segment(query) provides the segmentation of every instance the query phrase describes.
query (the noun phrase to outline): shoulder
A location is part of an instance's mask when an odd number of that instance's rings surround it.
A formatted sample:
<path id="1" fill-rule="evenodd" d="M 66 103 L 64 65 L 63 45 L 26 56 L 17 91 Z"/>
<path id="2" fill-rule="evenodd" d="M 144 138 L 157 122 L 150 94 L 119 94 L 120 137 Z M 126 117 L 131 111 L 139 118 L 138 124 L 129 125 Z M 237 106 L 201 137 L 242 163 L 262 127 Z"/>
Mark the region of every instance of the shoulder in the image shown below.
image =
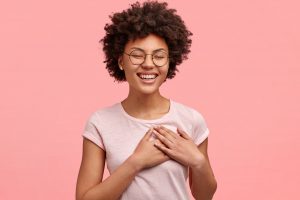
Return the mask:
<path id="1" fill-rule="evenodd" d="M 173 102 L 173 106 L 175 107 L 176 112 L 180 113 L 182 115 L 187 115 L 193 118 L 198 117 L 199 117 L 199 114 L 202 118 L 202 114 L 196 109 L 192 107 L 182 103 L 175 101 L 171 101 Z"/>
<path id="2" fill-rule="evenodd" d="M 118 109 L 119 104 L 117 103 L 115 103 L 115 104 L 96 109 L 96 110 L 90 113 L 88 121 L 95 123 L 95 124 L 100 123 L 102 122 L 100 121 L 107 121 L 113 119 L 115 119 L 119 113 L 119 107 Z"/>
<path id="3" fill-rule="evenodd" d="M 190 125 L 190 129 L 185 131 L 189 132 L 195 144 L 198 145 L 202 142 L 208 137 L 209 131 L 207 127 L 206 122 L 202 114 L 196 109 L 181 103 L 175 102 L 174 105 L 175 109 L 177 113 L 177 118 L 185 124 L 189 124 Z"/>
<path id="4" fill-rule="evenodd" d="M 189 122 L 192 123 L 193 126 L 199 126 L 199 125 L 203 127 L 204 128 L 206 127 L 206 123 L 203 114 L 195 108 L 192 107 L 179 102 L 173 101 L 174 109 L 177 114 L 181 119 L 183 118 Z"/>

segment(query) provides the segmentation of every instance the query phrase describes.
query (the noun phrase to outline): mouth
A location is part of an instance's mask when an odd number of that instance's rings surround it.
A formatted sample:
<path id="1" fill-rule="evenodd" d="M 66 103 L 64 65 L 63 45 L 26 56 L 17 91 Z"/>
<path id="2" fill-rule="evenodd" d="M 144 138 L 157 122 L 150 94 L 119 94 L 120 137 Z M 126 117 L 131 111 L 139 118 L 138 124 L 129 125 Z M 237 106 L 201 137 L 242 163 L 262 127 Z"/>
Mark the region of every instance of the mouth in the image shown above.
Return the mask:
<path id="1" fill-rule="evenodd" d="M 158 74 L 154 73 L 149 74 L 137 73 L 137 76 L 143 80 L 152 80 L 157 79 L 155 78 L 159 75 Z"/>

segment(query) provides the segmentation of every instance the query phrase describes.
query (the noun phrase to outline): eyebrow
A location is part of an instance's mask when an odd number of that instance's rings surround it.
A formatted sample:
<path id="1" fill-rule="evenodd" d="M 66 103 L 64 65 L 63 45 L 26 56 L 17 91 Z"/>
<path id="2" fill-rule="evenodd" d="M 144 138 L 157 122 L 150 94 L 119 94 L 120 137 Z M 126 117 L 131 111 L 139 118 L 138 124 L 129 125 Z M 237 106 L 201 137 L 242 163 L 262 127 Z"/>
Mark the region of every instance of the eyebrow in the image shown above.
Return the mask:
<path id="1" fill-rule="evenodd" d="M 151 52 L 156 52 L 162 50 L 166 52 L 167 52 L 167 50 L 163 48 L 158 48 L 160 49 L 156 49 Z M 145 52 L 145 50 L 138 47 L 133 47 L 129 49 L 134 50 L 135 49 L 140 50 Z"/>

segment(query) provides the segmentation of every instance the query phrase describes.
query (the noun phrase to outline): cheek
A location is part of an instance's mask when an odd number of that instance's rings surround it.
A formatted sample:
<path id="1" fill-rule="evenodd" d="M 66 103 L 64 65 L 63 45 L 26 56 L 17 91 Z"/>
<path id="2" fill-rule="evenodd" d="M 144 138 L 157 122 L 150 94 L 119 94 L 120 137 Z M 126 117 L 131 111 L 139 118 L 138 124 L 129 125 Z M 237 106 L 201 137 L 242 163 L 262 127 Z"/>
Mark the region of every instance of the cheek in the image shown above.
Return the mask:
<path id="1" fill-rule="evenodd" d="M 167 76 L 169 68 L 165 68 L 167 69 L 161 69 L 160 71 L 162 75 Z"/>
<path id="2" fill-rule="evenodd" d="M 125 57 L 124 56 L 123 61 L 124 66 L 131 66 L 131 62 L 130 62 L 129 58 Z"/>
<path id="3" fill-rule="evenodd" d="M 126 65 L 125 74 L 126 79 L 128 80 L 132 80 L 136 78 L 138 78 L 136 74 L 136 69 L 135 67 L 130 65 Z"/>
<path id="4" fill-rule="evenodd" d="M 125 74 L 126 78 L 128 79 L 132 79 L 133 78 L 135 74 L 134 73 L 131 69 L 126 69 Z"/>

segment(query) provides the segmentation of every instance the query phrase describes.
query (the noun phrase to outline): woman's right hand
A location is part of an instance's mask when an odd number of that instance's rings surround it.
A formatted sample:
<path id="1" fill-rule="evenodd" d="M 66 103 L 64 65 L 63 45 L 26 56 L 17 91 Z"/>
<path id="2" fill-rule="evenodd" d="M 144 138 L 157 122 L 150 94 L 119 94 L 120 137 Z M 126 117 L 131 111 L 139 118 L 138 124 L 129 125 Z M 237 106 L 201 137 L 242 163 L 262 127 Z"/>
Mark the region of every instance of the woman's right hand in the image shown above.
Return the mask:
<path id="1" fill-rule="evenodd" d="M 167 155 L 157 148 L 154 144 L 156 142 L 161 145 L 164 145 L 157 139 L 150 138 L 153 130 L 153 128 L 150 128 L 145 135 L 138 144 L 134 152 L 131 156 L 131 161 L 135 163 L 133 164 L 140 169 L 140 170 L 152 167 L 160 164 L 170 159 Z"/>

